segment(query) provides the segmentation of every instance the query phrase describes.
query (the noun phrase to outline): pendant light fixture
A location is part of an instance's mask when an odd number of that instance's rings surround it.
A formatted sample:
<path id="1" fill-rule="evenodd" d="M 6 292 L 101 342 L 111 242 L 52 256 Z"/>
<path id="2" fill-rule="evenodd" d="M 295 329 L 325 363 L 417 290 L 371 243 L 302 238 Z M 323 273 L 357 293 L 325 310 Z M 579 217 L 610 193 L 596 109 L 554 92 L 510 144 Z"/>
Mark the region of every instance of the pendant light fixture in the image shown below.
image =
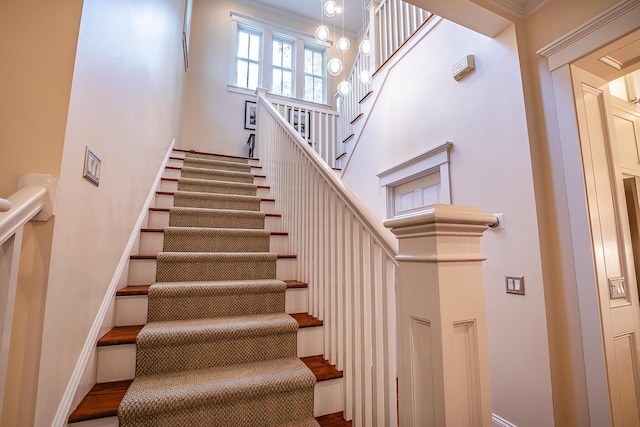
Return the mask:
<path id="1" fill-rule="evenodd" d="M 336 76 L 340 74 L 341 73 L 343 69 L 343 65 L 341 60 L 337 58 L 333 58 L 328 62 L 327 66 L 327 70 L 332 76 Z"/>
<path id="2" fill-rule="evenodd" d="M 326 16 L 331 17 L 335 16 L 338 11 L 338 7 L 337 3 L 333 0 L 326 0 L 323 7 L 324 13 Z"/>

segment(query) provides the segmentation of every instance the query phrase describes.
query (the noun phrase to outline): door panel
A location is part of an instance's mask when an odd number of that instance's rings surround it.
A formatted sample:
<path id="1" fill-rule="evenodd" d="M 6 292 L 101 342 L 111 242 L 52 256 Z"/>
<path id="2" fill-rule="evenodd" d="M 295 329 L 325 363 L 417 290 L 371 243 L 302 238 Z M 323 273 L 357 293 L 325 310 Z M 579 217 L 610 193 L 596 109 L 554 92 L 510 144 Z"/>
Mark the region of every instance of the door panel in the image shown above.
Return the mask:
<path id="1" fill-rule="evenodd" d="M 616 145 L 614 128 L 615 124 L 607 82 L 572 66 L 571 70 L 573 80 L 588 208 L 599 298 L 612 421 L 614 426 L 640 426 L 638 410 L 640 391 L 638 387 L 638 343 L 636 337 L 640 329 L 640 313 L 636 277 L 622 176 L 618 155 L 621 151 L 630 157 L 629 163 L 637 162 L 638 156 L 633 157 L 628 147 L 622 149 Z"/>

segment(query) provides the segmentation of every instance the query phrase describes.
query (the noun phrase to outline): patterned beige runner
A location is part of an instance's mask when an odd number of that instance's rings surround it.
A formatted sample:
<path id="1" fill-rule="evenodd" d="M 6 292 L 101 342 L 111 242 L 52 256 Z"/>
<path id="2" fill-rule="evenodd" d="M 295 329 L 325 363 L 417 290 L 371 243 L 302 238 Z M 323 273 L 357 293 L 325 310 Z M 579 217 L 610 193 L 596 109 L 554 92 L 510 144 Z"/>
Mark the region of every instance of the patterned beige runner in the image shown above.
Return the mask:
<path id="1" fill-rule="evenodd" d="M 297 322 L 285 313 L 285 283 L 275 279 L 277 254 L 269 252 L 270 232 L 264 229 L 265 214 L 259 211 L 260 203 L 246 160 L 187 153 L 169 219 L 170 226 L 165 229 L 163 251 L 157 255 L 156 283 L 149 287 L 147 323 L 138 335 L 136 342 L 136 376 L 120 405 L 118 414 L 121 427 L 269 427 L 319 427 L 313 416 L 315 376 L 297 357 Z"/>
<path id="2" fill-rule="evenodd" d="M 232 162 L 243 163 L 248 164 L 248 158 L 232 157 L 214 154 L 205 153 L 189 152 L 185 153 L 185 158 L 200 158 L 205 159 L 220 160 Z"/>

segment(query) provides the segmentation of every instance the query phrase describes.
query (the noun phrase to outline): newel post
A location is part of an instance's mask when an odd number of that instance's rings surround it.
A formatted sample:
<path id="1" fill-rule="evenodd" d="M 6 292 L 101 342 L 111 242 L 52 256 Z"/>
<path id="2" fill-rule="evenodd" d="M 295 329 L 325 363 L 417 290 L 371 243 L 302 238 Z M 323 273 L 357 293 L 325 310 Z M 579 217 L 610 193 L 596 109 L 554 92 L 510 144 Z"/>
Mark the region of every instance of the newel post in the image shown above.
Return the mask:
<path id="1" fill-rule="evenodd" d="M 487 337 L 482 270 L 481 263 L 486 259 L 480 252 L 480 238 L 489 225 L 496 222 L 496 218 L 472 207 L 447 205 L 435 205 L 432 209 L 422 214 L 389 220 L 384 223 L 399 239 L 397 291 L 399 394 L 401 427 L 462 427 L 490 427 L 492 421 Z"/>

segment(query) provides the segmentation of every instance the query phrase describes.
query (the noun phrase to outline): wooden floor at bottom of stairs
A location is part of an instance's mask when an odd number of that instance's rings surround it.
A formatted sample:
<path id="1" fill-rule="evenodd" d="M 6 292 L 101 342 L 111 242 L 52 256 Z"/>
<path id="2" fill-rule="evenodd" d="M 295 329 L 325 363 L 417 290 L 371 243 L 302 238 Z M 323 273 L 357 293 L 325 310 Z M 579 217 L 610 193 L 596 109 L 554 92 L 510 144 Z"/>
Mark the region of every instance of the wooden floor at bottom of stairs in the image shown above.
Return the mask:
<path id="1" fill-rule="evenodd" d="M 70 416 L 68 422 L 72 423 L 91 420 L 108 417 L 116 416 L 118 407 L 121 401 L 133 380 L 125 380 L 107 383 L 96 384 L 80 403 Z M 315 373 L 318 382 L 342 377 L 343 373 L 330 364 L 320 356 L 304 357 L 300 359 Z M 353 423 L 344 420 L 342 412 L 321 416 L 316 418 L 319 424 L 323 427 L 351 427 Z"/>

